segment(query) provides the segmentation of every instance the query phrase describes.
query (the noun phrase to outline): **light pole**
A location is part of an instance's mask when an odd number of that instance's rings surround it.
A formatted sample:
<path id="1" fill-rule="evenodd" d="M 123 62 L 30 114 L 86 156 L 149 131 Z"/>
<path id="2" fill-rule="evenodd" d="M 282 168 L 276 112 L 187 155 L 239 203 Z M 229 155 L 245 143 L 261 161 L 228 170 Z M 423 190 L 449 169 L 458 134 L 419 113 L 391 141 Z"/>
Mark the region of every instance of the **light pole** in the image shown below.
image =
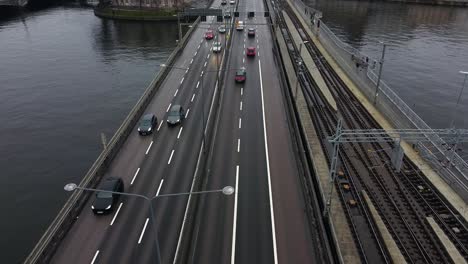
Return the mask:
<path id="1" fill-rule="evenodd" d="M 459 94 L 456 105 L 454 109 L 453 115 L 452 116 L 452 120 L 450 126 L 450 128 L 454 128 L 455 126 L 455 120 L 458 106 L 462 96 L 464 88 L 468 74 L 468 72 L 464 71 L 460 71 L 458 72 L 465 75 L 462 87 Z"/>
<path id="2" fill-rule="evenodd" d="M 69 183 L 64 186 L 64 190 L 70 192 L 76 190 L 76 189 L 86 191 L 99 192 L 108 193 L 141 198 L 145 200 L 149 203 L 150 210 L 150 214 L 149 218 L 150 218 L 153 226 L 156 257 L 156 263 L 161 264 L 161 258 L 158 238 L 156 226 L 154 216 L 154 211 L 152 203 L 153 200 L 161 197 L 176 196 L 189 195 L 194 194 L 198 194 L 215 193 L 220 192 L 227 196 L 234 194 L 235 188 L 231 186 L 226 186 L 222 189 L 203 191 L 194 192 L 174 193 L 167 194 L 157 195 L 151 198 L 140 194 L 121 192 L 117 192 L 98 189 L 81 187 L 74 183 Z"/>
<path id="3" fill-rule="evenodd" d="M 299 72 L 301 71 L 302 67 L 302 45 L 305 44 L 306 44 L 310 41 L 304 41 L 299 44 L 299 58 L 300 58 L 298 62 L 298 68 L 296 76 L 295 94 L 295 100 L 297 100 L 298 86 Z"/>
<path id="4" fill-rule="evenodd" d="M 375 106 L 377 98 L 379 90 L 379 88 L 381 77 L 384 60 L 385 53 L 386 49 L 386 45 L 384 42 L 380 41 L 378 42 L 381 44 L 383 44 L 383 46 L 381 58 L 379 64 L 380 64 L 379 68 L 378 81 L 377 79 L 376 89 L 374 97 L 374 101 L 373 103 Z"/>

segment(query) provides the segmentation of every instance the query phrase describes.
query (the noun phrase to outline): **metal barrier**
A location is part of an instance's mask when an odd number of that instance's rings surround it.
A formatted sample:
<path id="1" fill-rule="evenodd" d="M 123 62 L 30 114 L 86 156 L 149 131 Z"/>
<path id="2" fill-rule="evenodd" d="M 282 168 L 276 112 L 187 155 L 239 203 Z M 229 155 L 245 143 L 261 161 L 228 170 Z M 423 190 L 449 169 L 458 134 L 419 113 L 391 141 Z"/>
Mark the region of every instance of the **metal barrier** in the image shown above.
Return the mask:
<path id="1" fill-rule="evenodd" d="M 361 52 L 340 40 L 321 20 L 321 12 L 307 6 L 301 0 L 291 0 L 298 11 L 316 37 L 323 45 L 328 52 L 347 74 L 349 78 L 353 81 L 370 101 L 374 100 L 377 82 L 377 73 L 381 64 L 376 60 Z M 462 198 L 466 201 L 468 200 L 468 187 L 465 182 L 468 182 L 468 164 L 455 152 L 456 147 L 447 143 L 437 135 L 432 134 L 427 136 L 431 141 L 418 144 L 418 150 L 423 151 L 431 148 L 431 151 L 424 151 L 428 155 L 423 156 L 450 186 L 454 187 Z M 378 94 L 375 106 L 392 124 L 396 128 L 401 128 L 432 129 L 381 79 Z"/>
<path id="2" fill-rule="evenodd" d="M 169 67 L 163 67 L 152 81 L 109 142 L 107 148 L 103 150 L 82 180 L 79 185 L 83 187 L 91 188 L 97 186 L 105 172 L 131 132 L 155 94 L 159 89 L 165 78 L 172 68 Z M 51 224 L 26 259 L 24 263 L 48 263 L 63 239 L 75 221 L 91 194 L 80 190 L 76 190 L 67 201 Z M 166 65 L 172 66 L 176 59 L 187 43 L 189 38 L 196 27 L 196 26 L 190 28 L 182 40 L 167 60 Z M 194 24 L 198 25 L 200 19 L 198 18 Z"/>

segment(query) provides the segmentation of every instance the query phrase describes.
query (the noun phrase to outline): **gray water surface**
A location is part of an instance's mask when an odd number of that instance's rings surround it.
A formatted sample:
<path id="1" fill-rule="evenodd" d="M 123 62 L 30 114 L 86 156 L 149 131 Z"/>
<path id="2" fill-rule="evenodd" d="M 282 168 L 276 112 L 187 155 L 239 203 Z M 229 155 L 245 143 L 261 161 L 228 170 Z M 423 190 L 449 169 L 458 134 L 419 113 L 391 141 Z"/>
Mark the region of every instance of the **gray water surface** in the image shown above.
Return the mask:
<path id="1" fill-rule="evenodd" d="M 449 127 L 457 98 L 462 86 L 464 76 L 459 71 L 468 71 L 468 8 L 408 4 L 377 1 L 373 2 L 348 0 L 328 0 L 309 5 L 323 12 L 323 20 L 342 40 L 374 58 L 380 58 L 382 47 L 378 42 L 383 41 L 388 44 L 384 64 L 382 77 L 397 93 L 409 105 L 432 127 L 437 128 Z M 461 127 L 468 127 L 468 83 L 466 83 L 460 106 L 456 126 Z"/>
<path id="2" fill-rule="evenodd" d="M 156 73 L 175 47 L 177 23 L 149 23 L 103 20 L 94 16 L 92 9 L 73 7 L 58 7 L 28 14 L 8 21 L 0 21 L 0 152 L 2 156 L 0 160 L 0 184 L 2 188 L 0 195 L 1 216 L 0 221 L 0 263 L 16 263 L 23 260 L 48 226 L 69 195 L 63 191 L 63 185 L 69 182 L 79 182 L 101 151 L 100 133 L 104 132 L 109 139 L 141 95 Z"/>

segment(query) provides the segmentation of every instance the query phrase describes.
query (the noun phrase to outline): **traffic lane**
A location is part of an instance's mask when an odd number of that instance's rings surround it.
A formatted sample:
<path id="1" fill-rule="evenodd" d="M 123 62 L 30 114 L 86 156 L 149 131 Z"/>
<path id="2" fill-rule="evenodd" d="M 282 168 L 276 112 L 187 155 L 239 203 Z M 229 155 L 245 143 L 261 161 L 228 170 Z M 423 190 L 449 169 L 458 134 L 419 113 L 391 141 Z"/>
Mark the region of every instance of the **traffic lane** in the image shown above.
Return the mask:
<path id="1" fill-rule="evenodd" d="M 121 218 L 125 219 L 125 218 L 129 219 L 119 228 L 126 229 L 124 230 L 118 230 L 111 234 L 112 238 L 105 240 L 108 241 L 121 241 L 122 238 L 117 237 L 113 237 L 115 234 L 131 234 L 130 236 L 137 236 L 139 225 L 141 226 L 143 221 L 146 219 L 142 216 L 146 213 L 140 210 L 137 212 L 131 209 L 128 209 L 122 214 Z M 142 167 L 140 174 L 141 180 L 140 178 L 139 182 L 144 185 L 139 189 L 138 193 L 145 193 L 141 188 L 148 186 L 161 186 L 161 182 L 159 178 L 153 175 L 167 175 L 169 172 L 164 169 L 156 163 L 146 163 L 151 164 L 150 168 L 146 168 Z M 102 250 L 101 259 L 105 261 L 112 261 L 113 258 L 122 259 L 126 259 L 125 255 L 126 256 L 130 256 L 133 254 L 128 254 L 130 250 L 126 250 L 125 253 L 121 250 L 109 249 L 107 243 L 101 246 Z M 137 208 L 139 201 L 134 200 L 127 206 L 130 208 Z M 189 127 L 185 121 L 184 125 L 186 128 L 185 135 L 188 127 L 189 131 L 200 131 L 201 136 L 201 129 L 191 129 L 189 122 Z M 196 161 L 196 155 L 191 155 L 194 157 L 190 158 L 184 157 L 184 162 L 187 163 L 187 160 Z M 165 156 L 171 157 L 173 154 L 169 155 L 167 151 L 171 149 L 162 147 L 165 152 Z M 182 149 L 182 153 L 196 154 L 199 152 L 189 151 L 185 151 Z M 139 219 L 140 224 L 132 225 L 133 219 Z M 208 78 L 208 85 L 214 82 L 214 78 Z M 154 153 L 158 153 L 157 156 L 162 152 L 155 149 Z M 153 182 L 149 183 L 149 181 L 144 179 L 153 179 Z M 153 187 L 153 194 L 146 194 L 149 195 L 154 195 L 154 190 L 157 189 Z M 132 214 L 133 218 L 127 218 L 127 216 Z M 186 177 L 191 183 L 191 177 Z M 190 86 L 192 82 L 187 82 L 187 85 Z M 156 149 L 161 144 L 156 144 Z M 198 74 L 198 72 L 194 70 L 194 74 Z M 127 235 L 127 239 L 132 240 L 129 237 L 129 235 Z M 173 166 L 177 167 L 180 166 L 176 164 Z M 175 146 L 173 149 L 174 150 L 178 149 Z M 135 216 L 140 212 L 140 216 Z M 188 119 L 193 118 L 189 115 Z M 167 144 L 166 140 L 163 144 Z M 197 122 L 190 122 L 196 124 Z M 187 101 L 189 97 L 185 99 Z M 167 186 L 166 182 L 164 186 Z M 137 184 L 136 188 L 139 188 Z M 112 248 L 112 242 L 110 246 Z M 153 157 L 156 159 L 158 157 Z M 185 87 L 183 90 L 188 87 Z M 196 121 L 196 117 L 194 117 Z M 129 225 L 131 228 L 130 230 Z"/>
<path id="2" fill-rule="evenodd" d="M 239 131 L 238 122 L 239 115 L 241 111 L 241 93 L 242 85 L 233 86 L 226 83 L 234 83 L 233 71 L 228 71 L 223 74 L 225 81 L 225 85 L 222 90 L 220 108 L 219 119 L 209 163 L 210 167 L 206 170 L 210 172 L 206 176 L 204 186 L 208 189 L 213 189 L 226 185 L 235 186 L 236 165 L 238 164 Z M 209 197 L 203 197 L 200 201 L 200 208 L 197 213 L 195 231 L 195 241 L 192 245 L 189 255 L 190 255 L 189 263 L 228 263 L 231 258 L 232 246 L 233 215 L 234 203 L 233 199 L 212 199 Z M 231 57 L 228 62 L 230 65 L 236 64 L 239 59 Z M 238 34 L 234 36 L 233 43 L 239 38 Z"/>

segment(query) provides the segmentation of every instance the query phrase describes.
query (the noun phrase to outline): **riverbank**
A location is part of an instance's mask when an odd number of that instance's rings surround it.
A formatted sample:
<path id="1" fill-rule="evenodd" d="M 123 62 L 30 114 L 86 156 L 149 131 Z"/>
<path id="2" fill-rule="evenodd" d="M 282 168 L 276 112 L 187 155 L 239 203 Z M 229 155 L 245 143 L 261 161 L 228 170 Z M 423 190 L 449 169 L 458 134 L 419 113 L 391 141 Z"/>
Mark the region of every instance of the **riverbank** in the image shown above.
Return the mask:
<path id="1" fill-rule="evenodd" d="M 147 9 L 131 8 L 115 7 L 110 6 L 106 7 L 96 7 L 94 10 L 94 14 L 99 17 L 103 18 L 114 19 L 132 20 L 155 21 L 172 21 L 177 20 L 177 13 L 176 9 Z"/>

